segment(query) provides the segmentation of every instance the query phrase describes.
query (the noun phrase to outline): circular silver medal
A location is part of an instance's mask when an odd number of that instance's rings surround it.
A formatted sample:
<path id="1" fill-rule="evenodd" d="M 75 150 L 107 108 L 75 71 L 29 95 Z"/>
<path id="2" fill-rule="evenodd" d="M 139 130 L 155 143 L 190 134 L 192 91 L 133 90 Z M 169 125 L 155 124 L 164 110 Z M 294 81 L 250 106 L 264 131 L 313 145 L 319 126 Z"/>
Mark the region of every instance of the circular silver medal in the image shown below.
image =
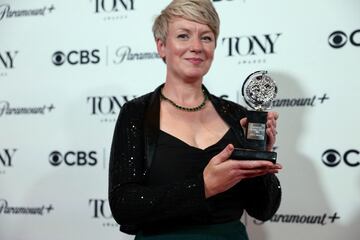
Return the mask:
<path id="1" fill-rule="evenodd" d="M 267 71 L 261 70 L 263 71 L 257 71 L 249 75 L 246 79 L 242 87 L 242 94 L 246 103 L 253 109 L 257 111 L 261 111 L 269 109 L 271 106 L 272 102 L 275 98 L 278 90 L 275 81 L 271 77 L 267 75 Z"/>

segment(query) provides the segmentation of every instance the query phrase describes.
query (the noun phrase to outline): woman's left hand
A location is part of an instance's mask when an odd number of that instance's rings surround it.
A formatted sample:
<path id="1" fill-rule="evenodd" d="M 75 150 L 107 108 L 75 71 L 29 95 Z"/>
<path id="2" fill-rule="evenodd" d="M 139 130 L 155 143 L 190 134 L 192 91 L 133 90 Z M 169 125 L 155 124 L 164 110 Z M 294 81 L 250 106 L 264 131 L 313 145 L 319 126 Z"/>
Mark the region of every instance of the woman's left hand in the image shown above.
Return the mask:
<path id="1" fill-rule="evenodd" d="M 276 131 L 277 122 L 276 122 L 279 116 L 280 115 L 276 112 L 268 112 L 267 117 L 266 127 L 267 139 L 267 145 L 266 150 L 268 151 L 272 151 L 274 145 L 276 140 L 277 130 Z M 242 118 L 241 120 L 240 118 L 240 123 L 243 128 L 246 128 L 248 123 L 247 118 Z"/>

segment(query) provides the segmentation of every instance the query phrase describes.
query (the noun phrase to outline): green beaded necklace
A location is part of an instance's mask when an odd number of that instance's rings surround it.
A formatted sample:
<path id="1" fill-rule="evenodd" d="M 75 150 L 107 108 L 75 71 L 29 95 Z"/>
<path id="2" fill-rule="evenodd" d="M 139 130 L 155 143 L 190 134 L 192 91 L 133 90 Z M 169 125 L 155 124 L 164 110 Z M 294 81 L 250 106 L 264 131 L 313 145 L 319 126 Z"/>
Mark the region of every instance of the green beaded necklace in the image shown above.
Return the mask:
<path id="1" fill-rule="evenodd" d="M 202 109 L 205 105 L 207 100 L 208 100 L 208 97 L 204 90 L 204 89 L 202 90 L 204 97 L 204 98 L 203 102 L 199 105 L 195 107 L 184 107 L 177 104 L 170 99 L 164 96 L 162 92 L 163 91 L 160 91 L 160 95 L 161 99 L 168 101 L 168 102 L 176 108 L 183 111 L 192 112 L 198 111 Z"/>

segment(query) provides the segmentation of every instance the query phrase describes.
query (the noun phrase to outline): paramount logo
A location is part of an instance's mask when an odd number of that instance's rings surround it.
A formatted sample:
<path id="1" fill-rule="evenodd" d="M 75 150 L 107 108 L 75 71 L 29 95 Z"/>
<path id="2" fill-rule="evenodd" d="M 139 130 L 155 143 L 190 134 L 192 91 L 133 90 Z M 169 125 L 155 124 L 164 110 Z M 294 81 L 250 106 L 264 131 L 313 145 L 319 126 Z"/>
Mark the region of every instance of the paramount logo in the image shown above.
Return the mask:
<path id="1" fill-rule="evenodd" d="M 46 106 L 46 105 L 34 107 L 11 107 L 9 102 L 7 101 L 0 101 L 0 117 L 6 115 L 43 115 L 50 112 L 55 108 L 53 104 Z"/>
<path id="2" fill-rule="evenodd" d="M 311 97 L 313 98 L 293 98 L 277 99 L 272 102 L 272 106 L 275 107 L 292 107 L 311 106 L 311 107 L 315 106 L 315 104 L 316 96 Z"/>
<path id="3" fill-rule="evenodd" d="M 0 21 L 4 19 L 5 18 L 12 18 L 32 16 L 44 16 L 48 13 L 50 13 L 56 8 L 52 5 L 49 7 L 45 7 L 33 9 L 23 9 L 15 10 L 11 9 L 10 5 L 8 4 L 1 4 L 0 7 Z"/>
<path id="4" fill-rule="evenodd" d="M 311 97 L 299 98 L 290 98 L 276 99 L 272 102 L 272 106 L 275 107 L 315 107 L 317 102 L 318 103 L 323 104 L 325 101 L 330 99 L 327 95 L 326 93 L 321 96 L 322 97 L 317 97 L 317 95 L 315 95 Z"/>
<path id="5" fill-rule="evenodd" d="M 48 206 L 47 207 L 44 205 L 36 207 L 19 207 L 9 206 L 7 200 L 3 199 L 0 199 L 0 216 L 1 214 L 12 215 L 38 215 L 42 216 L 42 215 L 50 213 L 50 211 L 54 210 L 53 206 L 51 204 Z"/>
<path id="6" fill-rule="evenodd" d="M 295 214 L 275 214 L 269 221 L 269 222 L 274 223 L 278 223 L 297 224 L 303 224 L 318 225 L 322 225 L 322 226 L 335 223 L 335 221 L 340 219 L 340 216 L 339 216 L 336 211 L 334 214 L 330 214 L 326 213 L 317 215 Z M 258 225 L 264 224 L 264 222 L 254 219 L 254 223 Z"/>
<path id="7" fill-rule="evenodd" d="M 278 98 L 272 101 L 272 107 L 279 107 L 277 108 L 284 107 L 314 107 L 318 105 L 316 104 L 322 104 L 331 98 L 325 93 L 323 94 L 318 96 L 319 95 L 313 95 L 312 97 L 282 98 Z M 237 93 L 237 101 L 239 104 L 241 98 L 241 94 L 239 90 Z"/>

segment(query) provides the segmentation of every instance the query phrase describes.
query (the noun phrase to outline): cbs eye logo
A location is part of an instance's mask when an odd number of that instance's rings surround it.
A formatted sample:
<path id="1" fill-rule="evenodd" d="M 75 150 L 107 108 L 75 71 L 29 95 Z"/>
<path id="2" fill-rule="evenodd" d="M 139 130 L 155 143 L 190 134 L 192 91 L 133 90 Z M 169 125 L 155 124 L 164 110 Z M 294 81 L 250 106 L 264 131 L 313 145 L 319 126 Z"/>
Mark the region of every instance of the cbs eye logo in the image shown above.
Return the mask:
<path id="1" fill-rule="evenodd" d="M 64 53 L 60 51 L 58 51 L 54 53 L 52 59 L 53 64 L 57 66 L 59 66 L 63 64 L 64 64 L 64 63 L 66 59 L 66 57 Z"/>
<path id="2" fill-rule="evenodd" d="M 52 61 L 54 65 L 59 66 L 64 65 L 62 64 L 67 63 L 71 65 L 76 65 L 81 64 L 79 65 L 90 64 L 96 64 L 100 62 L 100 50 L 96 49 L 92 50 L 74 50 L 67 53 L 65 53 L 61 51 L 56 51 L 52 56 Z"/>
<path id="3" fill-rule="evenodd" d="M 343 154 L 334 149 L 330 149 L 325 151 L 322 155 L 322 161 L 326 166 L 330 167 L 334 167 L 338 166 L 343 160 L 344 164 L 350 167 L 355 167 L 360 165 L 360 154 L 359 150 L 351 149 L 347 151 Z"/>
<path id="4" fill-rule="evenodd" d="M 360 46 L 360 29 L 357 29 L 349 34 L 349 37 L 345 32 L 341 31 L 335 31 L 329 35 L 328 40 L 329 45 L 332 47 L 337 49 L 343 47 L 348 41 L 354 46 Z"/>
<path id="5" fill-rule="evenodd" d="M 50 154 L 49 158 L 49 162 L 54 166 L 59 166 L 63 160 L 62 158 L 62 154 L 61 153 L 57 151 L 54 151 Z"/>
<path id="6" fill-rule="evenodd" d="M 70 151 L 63 153 L 62 153 L 58 151 L 52 151 L 49 156 L 49 160 L 50 164 L 54 166 L 58 166 L 63 163 L 64 165 L 71 166 L 94 166 L 98 163 L 97 156 L 97 152 L 95 151 L 86 152 L 84 151 Z"/>

